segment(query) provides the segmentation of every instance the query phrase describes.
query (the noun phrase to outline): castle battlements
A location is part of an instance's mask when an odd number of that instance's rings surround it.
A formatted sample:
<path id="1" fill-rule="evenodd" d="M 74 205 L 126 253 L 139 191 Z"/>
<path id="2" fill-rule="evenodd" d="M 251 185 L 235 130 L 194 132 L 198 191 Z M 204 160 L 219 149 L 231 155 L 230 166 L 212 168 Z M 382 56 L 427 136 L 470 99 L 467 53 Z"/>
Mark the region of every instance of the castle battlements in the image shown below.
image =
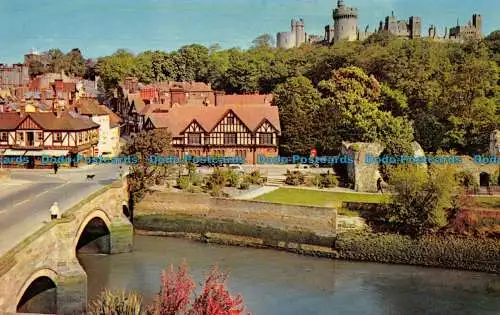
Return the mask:
<path id="1" fill-rule="evenodd" d="M 367 26 L 362 30 L 359 29 L 358 24 L 359 13 L 357 8 L 348 6 L 342 0 L 338 0 L 337 5 L 332 11 L 333 25 L 325 25 L 323 42 L 329 44 L 333 44 L 343 41 L 351 41 L 364 40 L 374 33 L 369 31 Z M 411 16 L 406 20 L 398 20 L 392 11 L 391 15 L 386 17 L 384 21 L 380 21 L 379 27 L 373 32 L 387 32 L 392 34 L 401 39 L 415 39 L 422 38 L 422 18 L 418 16 Z M 466 40 L 482 38 L 482 17 L 478 14 L 473 14 L 471 21 L 464 25 L 459 25 L 458 20 L 456 26 L 450 28 L 446 28 L 442 37 L 439 36 L 435 25 L 431 25 L 428 31 L 428 38 L 435 40 L 446 40 L 462 42 Z M 291 31 L 277 33 L 277 46 L 281 48 L 288 48 L 297 47 L 306 42 L 319 42 L 321 37 L 312 35 L 308 36 L 304 29 L 304 20 L 291 20 Z"/>

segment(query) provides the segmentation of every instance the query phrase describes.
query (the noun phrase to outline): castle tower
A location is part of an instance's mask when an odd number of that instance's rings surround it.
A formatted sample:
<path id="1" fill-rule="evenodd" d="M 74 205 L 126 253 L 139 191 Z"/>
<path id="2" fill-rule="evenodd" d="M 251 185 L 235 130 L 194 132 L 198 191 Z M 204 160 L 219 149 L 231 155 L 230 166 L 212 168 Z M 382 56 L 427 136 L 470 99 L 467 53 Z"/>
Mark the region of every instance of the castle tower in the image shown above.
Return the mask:
<path id="1" fill-rule="evenodd" d="M 292 19 L 292 25 L 295 23 L 295 41 L 296 39 L 295 47 L 299 47 L 300 46 L 304 43 L 306 42 L 306 36 L 305 31 L 303 18 L 298 21 L 293 21 Z M 294 31 L 293 25 L 292 28 L 292 34 Z"/>
<path id="2" fill-rule="evenodd" d="M 342 40 L 353 41 L 357 40 L 357 28 L 358 12 L 356 8 L 346 7 L 343 0 L 338 0 L 337 7 L 333 10 L 334 28 L 334 43 L 337 43 Z"/>
<path id="3" fill-rule="evenodd" d="M 392 10 L 391 16 L 387 16 L 385 20 L 384 30 L 387 31 L 388 31 L 393 34 L 398 34 L 398 30 L 397 21 L 393 11 Z"/>
<path id="4" fill-rule="evenodd" d="M 422 26 L 421 19 L 420 17 L 412 16 L 409 18 L 410 30 L 410 38 L 413 39 L 420 38 L 421 36 L 421 28 Z"/>
<path id="5" fill-rule="evenodd" d="M 482 19 L 481 15 L 477 14 L 473 14 L 473 18 L 472 23 L 473 25 L 477 30 L 479 34 L 479 36 L 482 36 Z"/>

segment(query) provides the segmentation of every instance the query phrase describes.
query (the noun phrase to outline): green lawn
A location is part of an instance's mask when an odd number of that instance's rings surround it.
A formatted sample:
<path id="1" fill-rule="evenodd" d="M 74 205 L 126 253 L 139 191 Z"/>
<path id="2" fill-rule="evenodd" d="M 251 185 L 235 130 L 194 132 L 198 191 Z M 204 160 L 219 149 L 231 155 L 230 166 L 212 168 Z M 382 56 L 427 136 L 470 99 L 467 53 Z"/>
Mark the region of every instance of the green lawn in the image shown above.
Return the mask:
<path id="1" fill-rule="evenodd" d="M 291 204 L 295 204 L 317 206 L 336 206 L 343 202 L 375 203 L 382 203 L 386 197 L 385 195 L 355 193 L 335 192 L 320 191 L 303 189 L 287 188 L 280 188 L 269 193 L 259 196 L 254 200 Z"/>
<path id="2" fill-rule="evenodd" d="M 500 196 L 491 197 L 487 196 L 476 196 L 475 198 L 478 204 L 478 206 L 487 208 L 491 208 L 500 210 Z"/>

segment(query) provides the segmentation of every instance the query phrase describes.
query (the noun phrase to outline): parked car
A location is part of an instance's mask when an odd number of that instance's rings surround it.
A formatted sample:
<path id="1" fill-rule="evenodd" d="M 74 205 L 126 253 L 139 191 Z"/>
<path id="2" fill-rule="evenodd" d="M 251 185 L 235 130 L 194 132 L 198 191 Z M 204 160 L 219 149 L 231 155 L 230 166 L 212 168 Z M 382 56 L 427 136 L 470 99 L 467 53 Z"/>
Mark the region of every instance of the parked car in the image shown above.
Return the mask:
<path id="1" fill-rule="evenodd" d="M 228 168 L 233 171 L 234 171 L 239 174 L 241 174 L 245 173 L 245 172 L 242 166 L 237 164 L 230 164 Z"/>

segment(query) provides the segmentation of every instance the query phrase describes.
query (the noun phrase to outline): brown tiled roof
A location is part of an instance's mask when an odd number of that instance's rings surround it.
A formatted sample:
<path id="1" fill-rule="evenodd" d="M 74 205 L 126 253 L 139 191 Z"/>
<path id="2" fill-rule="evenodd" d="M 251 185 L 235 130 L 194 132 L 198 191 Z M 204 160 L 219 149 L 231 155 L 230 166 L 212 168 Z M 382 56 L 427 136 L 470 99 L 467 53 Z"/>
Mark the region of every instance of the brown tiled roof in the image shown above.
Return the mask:
<path id="1" fill-rule="evenodd" d="M 152 104 L 147 104 L 140 113 L 143 115 L 148 116 L 157 111 L 167 111 L 169 110 L 169 106 L 164 104 L 158 104 L 154 103 Z"/>
<path id="2" fill-rule="evenodd" d="M 42 128 L 45 130 L 54 131 L 75 131 L 99 128 L 98 124 L 87 118 L 76 115 L 66 112 L 62 114 L 59 118 L 53 113 L 45 113 L 39 112 L 37 113 L 32 113 L 26 114 L 29 116 Z"/>
<path id="3" fill-rule="evenodd" d="M 22 117 L 19 112 L 13 113 L 9 112 L 7 113 L 0 113 L 0 130 L 15 130 L 19 125 L 23 121 L 29 117 L 44 130 L 53 131 L 77 131 L 97 128 L 100 126 L 87 118 L 68 113 L 64 113 L 58 118 L 54 112 L 42 112 L 26 113 Z"/>
<path id="4" fill-rule="evenodd" d="M 210 132 L 225 116 L 229 111 L 233 111 L 236 116 L 253 132 L 266 120 L 280 132 L 279 112 L 277 107 L 268 105 L 243 106 L 241 105 L 225 105 L 223 106 L 210 106 L 190 107 L 180 106 L 174 107 L 167 113 L 152 113 L 149 117 L 151 121 L 156 128 L 168 128 L 173 136 L 177 136 L 186 129 L 194 119 L 205 131 Z"/>
<path id="5" fill-rule="evenodd" d="M 72 108 L 78 113 L 84 115 L 94 116 L 94 115 L 98 116 L 99 115 L 107 115 L 109 114 L 96 99 L 80 99 L 74 103 L 71 107 Z"/>
<path id="6" fill-rule="evenodd" d="M 218 94 L 216 98 L 217 106 L 228 104 L 245 105 L 259 105 L 270 104 L 272 100 L 272 94 L 254 94 L 242 95 L 238 94 L 232 95 L 224 95 Z"/>
<path id="7" fill-rule="evenodd" d="M 18 112 L 4 112 L 0 113 L 0 130 L 14 130 L 19 124 L 23 119 L 21 117 Z"/>

